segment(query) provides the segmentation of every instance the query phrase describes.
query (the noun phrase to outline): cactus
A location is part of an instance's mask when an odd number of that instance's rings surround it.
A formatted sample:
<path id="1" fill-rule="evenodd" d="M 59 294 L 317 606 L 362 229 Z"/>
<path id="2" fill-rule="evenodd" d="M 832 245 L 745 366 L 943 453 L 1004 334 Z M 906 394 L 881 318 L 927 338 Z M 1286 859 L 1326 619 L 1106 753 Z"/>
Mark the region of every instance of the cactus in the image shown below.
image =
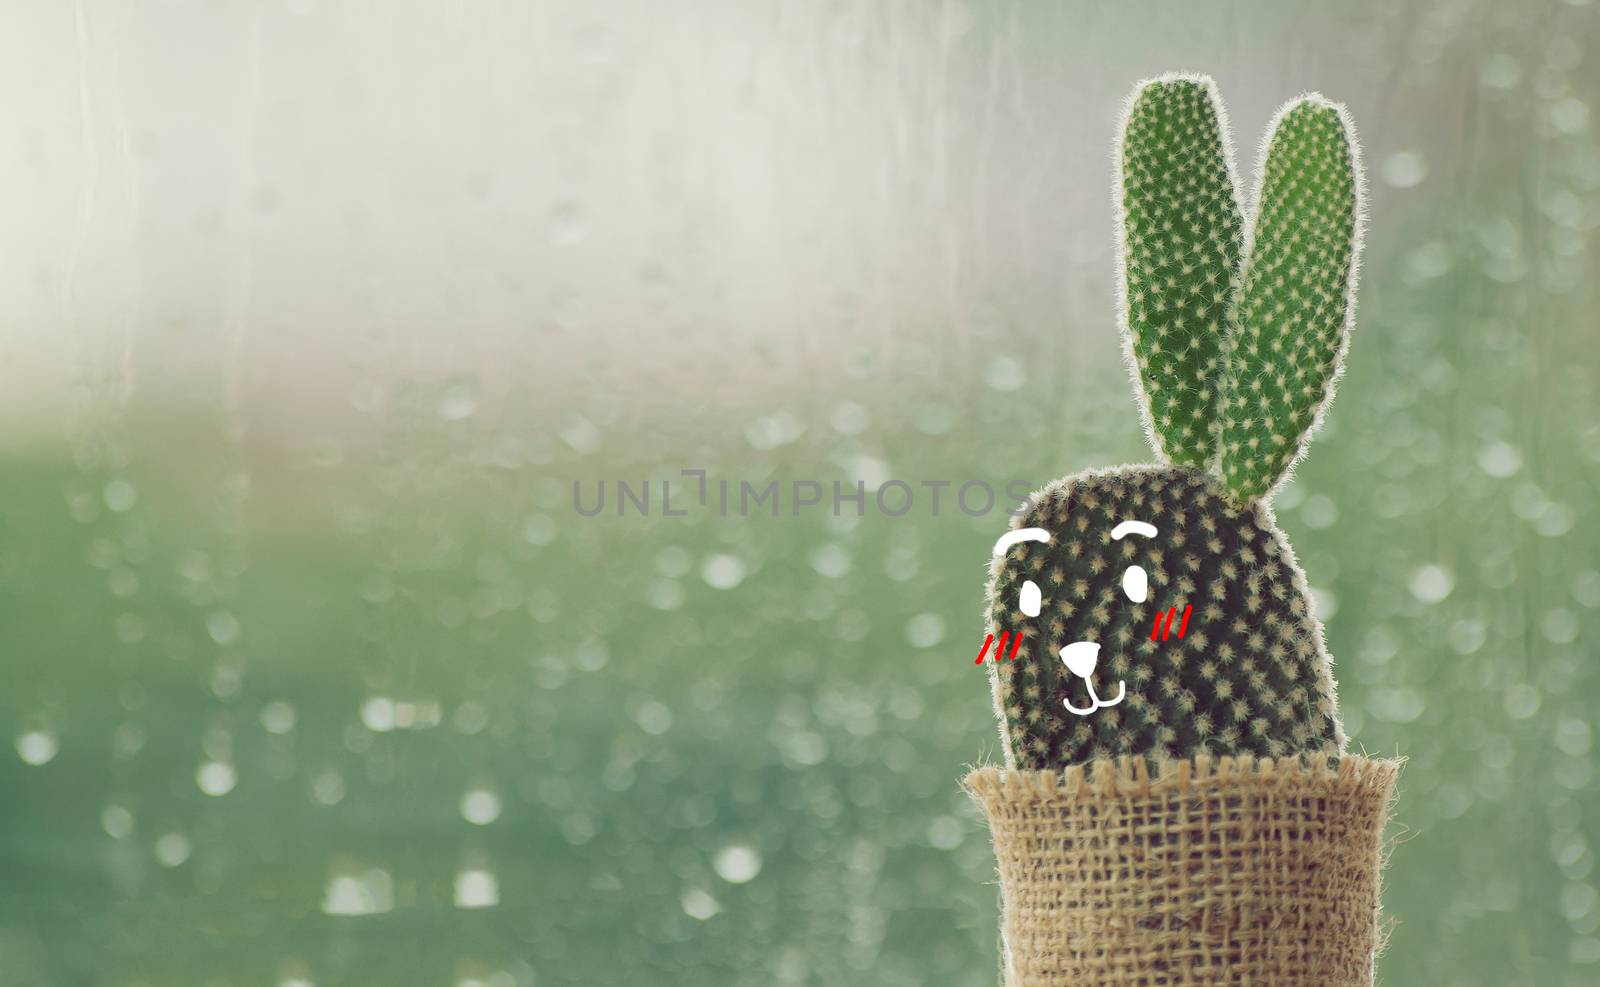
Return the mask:
<path id="1" fill-rule="evenodd" d="M 1277 116 L 1266 148 L 1249 259 L 1236 289 L 1228 339 L 1220 441 L 1224 479 L 1240 498 L 1264 498 L 1299 459 L 1318 416 L 1331 397 L 1347 345 L 1359 246 L 1359 173 L 1354 142 L 1340 108 L 1316 95 L 1290 102 Z"/>
<path id="2" fill-rule="evenodd" d="M 1123 274 L 1126 338 L 1143 380 L 1145 426 L 1157 453 L 1175 464 L 1204 468 L 1215 447 L 1213 431 L 1225 325 L 1240 257 L 1242 225 L 1220 111 L 1205 82 L 1191 79 L 1174 79 L 1138 88 L 1124 128 L 1121 161 Z"/>
<path id="3" fill-rule="evenodd" d="M 1057 480 L 1032 495 L 992 557 L 987 610 L 991 634 L 1022 635 L 1015 659 L 999 656 L 990 663 L 990 680 L 1008 766 L 1041 769 L 1124 755 L 1182 758 L 1200 754 L 1277 756 L 1339 753 L 1345 744 L 1329 657 L 1297 561 L 1270 508 L 1270 495 L 1297 462 L 1333 393 L 1350 332 L 1360 236 L 1362 187 L 1357 149 L 1341 108 L 1313 94 L 1291 101 L 1276 116 L 1264 146 L 1253 224 L 1246 228 L 1237 202 L 1225 114 L 1212 82 L 1205 77 L 1167 76 L 1137 86 L 1124 123 L 1120 150 L 1121 308 L 1125 356 L 1157 463 L 1086 472 Z"/>

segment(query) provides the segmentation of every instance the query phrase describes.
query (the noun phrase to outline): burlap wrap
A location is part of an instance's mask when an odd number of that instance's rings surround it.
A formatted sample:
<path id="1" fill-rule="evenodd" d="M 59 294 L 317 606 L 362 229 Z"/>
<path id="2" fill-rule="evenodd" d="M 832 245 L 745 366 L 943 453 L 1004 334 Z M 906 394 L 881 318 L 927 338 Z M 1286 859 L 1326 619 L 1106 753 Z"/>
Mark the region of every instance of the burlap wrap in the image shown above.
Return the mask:
<path id="1" fill-rule="evenodd" d="M 1371 985 L 1380 936 L 1378 924 L 1382 835 L 1400 763 L 1345 755 L 1334 768 L 1302 766 L 1297 760 L 1209 759 L 1169 762 L 1153 777 L 1142 760 L 1103 762 L 1051 772 L 979 768 L 963 781 L 987 816 L 998 863 L 1007 987 L 1174 987 L 1200 985 L 1357 987 Z"/>

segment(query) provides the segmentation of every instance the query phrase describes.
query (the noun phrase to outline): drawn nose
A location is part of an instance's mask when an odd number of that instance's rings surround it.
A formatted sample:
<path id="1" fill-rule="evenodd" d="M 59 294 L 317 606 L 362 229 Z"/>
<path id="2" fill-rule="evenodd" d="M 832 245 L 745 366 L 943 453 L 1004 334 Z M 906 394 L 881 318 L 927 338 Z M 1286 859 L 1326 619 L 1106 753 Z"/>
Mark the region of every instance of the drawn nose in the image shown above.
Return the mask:
<path id="1" fill-rule="evenodd" d="M 1097 667 L 1100 645 L 1096 642 L 1078 641 L 1061 648 L 1059 653 L 1062 660 L 1073 674 L 1086 679 L 1092 675 Z"/>

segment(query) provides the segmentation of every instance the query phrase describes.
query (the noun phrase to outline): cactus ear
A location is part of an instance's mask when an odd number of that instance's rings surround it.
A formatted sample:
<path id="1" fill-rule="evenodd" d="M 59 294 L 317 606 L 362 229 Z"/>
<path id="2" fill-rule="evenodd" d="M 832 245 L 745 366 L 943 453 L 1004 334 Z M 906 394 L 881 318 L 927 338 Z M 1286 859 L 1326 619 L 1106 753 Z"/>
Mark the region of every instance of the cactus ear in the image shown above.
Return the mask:
<path id="1" fill-rule="evenodd" d="M 1362 181 L 1357 146 L 1341 107 L 1313 94 L 1288 103 L 1277 115 L 1263 148 L 1249 249 L 1235 297 L 1226 354 L 1227 379 L 1221 403 L 1220 473 L 1239 500 L 1264 499 L 1298 461 L 1334 392 L 1352 324 L 1360 244 Z"/>
<path id="2" fill-rule="evenodd" d="M 1157 454 L 1176 464 L 1203 467 L 1214 457 L 1216 430 L 1215 412 L 1222 376 L 1222 346 L 1240 254 L 1242 218 L 1235 190 L 1225 112 L 1211 79 L 1201 76 L 1165 76 L 1137 86 L 1123 126 L 1118 156 L 1121 256 L 1120 285 L 1125 348 L 1148 436 Z"/>

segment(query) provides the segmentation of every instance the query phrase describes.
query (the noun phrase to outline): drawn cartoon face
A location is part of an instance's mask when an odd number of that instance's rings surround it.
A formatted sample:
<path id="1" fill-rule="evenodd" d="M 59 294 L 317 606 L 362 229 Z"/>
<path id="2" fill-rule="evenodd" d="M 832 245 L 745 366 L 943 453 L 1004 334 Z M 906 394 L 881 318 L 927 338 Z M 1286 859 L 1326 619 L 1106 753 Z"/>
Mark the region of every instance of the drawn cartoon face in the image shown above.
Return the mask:
<path id="1" fill-rule="evenodd" d="M 1175 467 L 1135 467 L 1069 477 L 1046 488 L 996 545 L 989 613 L 993 633 L 1023 635 L 1016 659 L 990 663 L 997 708 L 1004 718 L 1007 748 L 1020 762 L 1073 763 L 1094 757 L 1178 750 L 1242 750 L 1267 755 L 1281 753 L 1280 726 L 1307 748 L 1333 736 L 1332 699 L 1319 632 L 1302 592 L 1285 570 L 1288 548 L 1263 508 L 1233 505 L 1207 474 Z"/>
<path id="2" fill-rule="evenodd" d="M 1087 640 L 1077 640 L 1066 644 L 1059 649 L 1060 659 L 1073 674 L 1083 679 L 1093 703 L 1082 708 L 1073 705 L 1070 698 L 1065 701 L 1066 710 L 1077 715 L 1088 715 L 1099 709 L 1117 705 L 1125 696 L 1125 683 L 1119 682 L 1115 699 L 1103 700 L 1095 692 L 1092 677 L 1097 667 L 1100 643 Z M 1002 555 L 1011 545 L 1027 542 L 1051 543 L 1052 535 L 1043 528 L 1033 527 L 1012 530 L 1001 536 L 995 546 L 994 555 Z M 1130 565 L 1121 577 L 1123 590 L 1132 602 L 1143 603 L 1148 595 L 1148 575 L 1140 565 Z M 1033 579 L 1025 579 L 1019 594 L 1019 608 L 1026 617 L 1039 617 L 1042 606 L 1042 590 Z M 1130 532 L 1152 537 L 1158 533 L 1153 526 L 1139 520 L 1126 520 L 1112 530 L 1112 538 L 1117 541 Z M 1003 639 L 997 655 L 1004 651 Z"/>

